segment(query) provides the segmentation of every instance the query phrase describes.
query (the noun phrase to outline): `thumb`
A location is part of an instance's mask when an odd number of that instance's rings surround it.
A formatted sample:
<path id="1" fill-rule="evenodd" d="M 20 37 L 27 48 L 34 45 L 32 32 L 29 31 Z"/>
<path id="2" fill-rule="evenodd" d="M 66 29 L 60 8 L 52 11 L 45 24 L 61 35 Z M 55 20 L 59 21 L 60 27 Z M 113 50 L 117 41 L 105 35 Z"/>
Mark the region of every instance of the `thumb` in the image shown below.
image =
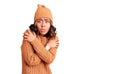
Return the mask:
<path id="1" fill-rule="evenodd" d="M 33 32 L 33 35 L 36 36 L 35 32 Z"/>

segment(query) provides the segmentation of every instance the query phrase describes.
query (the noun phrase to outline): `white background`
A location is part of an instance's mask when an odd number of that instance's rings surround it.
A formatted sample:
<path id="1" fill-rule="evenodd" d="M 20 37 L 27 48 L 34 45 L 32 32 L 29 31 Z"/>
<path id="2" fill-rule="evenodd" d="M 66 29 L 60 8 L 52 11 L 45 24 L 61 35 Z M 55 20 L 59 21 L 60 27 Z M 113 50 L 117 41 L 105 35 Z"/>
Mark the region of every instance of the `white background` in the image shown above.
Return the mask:
<path id="1" fill-rule="evenodd" d="M 21 64 L 21 52 L 20 48 L 22 40 L 23 33 L 33 21 L 34 13 L 37 7 L 37 4 L 43 4 L 50 8 L 53 14 L 54 20 L 54 24 L 56 27 L 60 42 L 60 46 L 59 46 L 56 58 L 52 64 L 51 63 L 51 67 L 53 74 L 120 74 L 120 4 L 119 0 L 1 0 L 0 3 L 0 74 L 21 74 L 22 65 Z"/>

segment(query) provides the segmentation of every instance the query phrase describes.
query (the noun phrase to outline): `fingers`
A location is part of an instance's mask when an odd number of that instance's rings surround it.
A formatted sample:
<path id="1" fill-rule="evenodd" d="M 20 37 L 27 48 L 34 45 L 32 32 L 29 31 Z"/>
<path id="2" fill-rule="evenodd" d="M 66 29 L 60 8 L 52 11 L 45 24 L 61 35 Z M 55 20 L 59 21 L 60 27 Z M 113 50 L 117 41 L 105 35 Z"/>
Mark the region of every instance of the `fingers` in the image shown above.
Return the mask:
<path id="1" fill-rule="evenodd" d="M 24 40 L 28 40 L 28 37 L 27 36 L 23 36 L 23 38 Z"/>
<path id="2" fill-rule="evenodd" d="M 34 31 L 33 33 L 34 37 L 36 35 Z"/>
<path id="3" fill-rule="evenodd" d="M 23 36 L 24 40 L 28 40 L 30 34 L 30 30 L 27 29 L 24 33 Z"/>
<path id="4" fill-rule="evenodd" d="M 24 36 L 29 36 L 29 34 L 28 33 L 24 33 Z"/>
<path id="5" fill-rule="evenodd" d="M 36 34 L 30 30 L 26 30 L 24 33 L 23 38 L 25 40 L 29 41 L 29 42 L 33 41 L 36 37 Z"/>
<path id="6" fill-rule="evenodd" d="M 59 45 L 59 40 L 57 40 L 56 43 L 56 49 Z"/>
<path id="7" fill-rule="evenodd" d="M 29 35 L 28 32 L 25 32 L 23 36 L 24 39 L 27 39 Z"/>
<path id="8" fill-rule="evenodd" d="M 27 30 L 25 31 L 23 36 L 27 36 L 34 35 L 35 36 L 36 35 L 35 32 L 31 32 L 30 30 Z"/>
<path id="9" fill-rule="evenodd" d="M 28 34 L 32 34 L 31 30 L 28 30 Z"/>
<path id="10" fill-rule="evenodd" d="M 28 33 L 24 33 L 23 37 L 25 41 L 26 40 L 29 38 L 29 34 Z"/>
<path id="11" fill-rule="evenodd" d="M 50 47 L 53 47 L 58 48 L 59 44 L 59 40 L 51 39 L 50 39 L 48 43 Z"/>
<path id="12" fill-rule="evenodd" d="M 56 48 L 58 48 L 59 44 L 59 39 L 57 35 L 55 39 L 56 41 Z"/>
<path id="13" fill-rule="evenodd" d="M 56 41 L 57 46 L 59 43 L 59 41 Z"/>

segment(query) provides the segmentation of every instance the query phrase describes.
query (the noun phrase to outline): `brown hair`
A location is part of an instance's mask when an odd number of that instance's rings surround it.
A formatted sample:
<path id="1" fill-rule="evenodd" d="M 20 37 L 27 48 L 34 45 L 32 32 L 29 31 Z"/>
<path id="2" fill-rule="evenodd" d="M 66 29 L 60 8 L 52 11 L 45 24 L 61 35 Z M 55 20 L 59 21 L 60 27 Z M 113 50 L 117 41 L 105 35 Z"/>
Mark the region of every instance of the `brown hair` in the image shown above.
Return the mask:
<path id="1" fill-rule="evenodd" d="M 57 34 L 56 31 L 56 27 L 54 27 L 50 22 L 51 25 L 47 34 L 45 35 L 43 35 L 49 39 L 54 38 L 55 38 L 56 34 Z M 29 27 L 31 31 L 33 31 L 37 34 L 35 35 L 40 35 L 39 31 L 38 30 L 38 29 L 35 24 L 31 24 Z"/>
<path id="2" fill-rule="evenodd" d="M 47 34 L 45 36 L 48 38 L 55 38 L 56 34 L 56 28 L 52 25 L 51 25 L 49 30 Z"/>

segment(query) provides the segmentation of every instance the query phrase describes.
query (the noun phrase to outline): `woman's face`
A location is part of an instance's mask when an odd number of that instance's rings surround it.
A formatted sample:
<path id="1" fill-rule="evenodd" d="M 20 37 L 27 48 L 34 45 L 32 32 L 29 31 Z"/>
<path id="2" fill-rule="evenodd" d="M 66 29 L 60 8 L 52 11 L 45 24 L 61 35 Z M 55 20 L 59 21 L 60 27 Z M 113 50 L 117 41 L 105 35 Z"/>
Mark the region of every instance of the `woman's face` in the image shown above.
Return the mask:
<path id="1" fill-rule="evenodd" d="M 43 35 L 47 34 L 50 28 L 50 19 L 48 18 L 41 18 L 35 21 L 37 22 L 35 23 L 41 35 Z"/>

